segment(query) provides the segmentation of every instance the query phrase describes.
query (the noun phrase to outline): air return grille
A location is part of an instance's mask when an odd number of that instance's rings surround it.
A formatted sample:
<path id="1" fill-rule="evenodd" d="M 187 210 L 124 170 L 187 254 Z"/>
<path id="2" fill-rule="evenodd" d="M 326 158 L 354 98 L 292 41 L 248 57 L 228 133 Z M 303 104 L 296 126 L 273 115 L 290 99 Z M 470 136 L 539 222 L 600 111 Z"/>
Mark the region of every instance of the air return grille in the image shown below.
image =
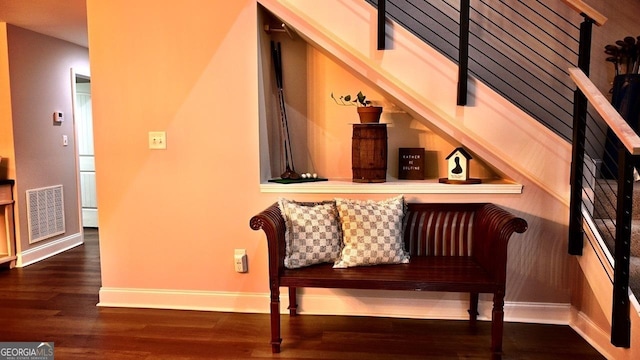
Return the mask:
<path id="1" fill-rule="evenodd" d="M 61 185 L 29 190 L 26 191 L 27 199 L 28 224 L 29 234 L 29 242 L 32 243 L 39 241 L 61 234 L 65 232 L 63 189 Z"/>

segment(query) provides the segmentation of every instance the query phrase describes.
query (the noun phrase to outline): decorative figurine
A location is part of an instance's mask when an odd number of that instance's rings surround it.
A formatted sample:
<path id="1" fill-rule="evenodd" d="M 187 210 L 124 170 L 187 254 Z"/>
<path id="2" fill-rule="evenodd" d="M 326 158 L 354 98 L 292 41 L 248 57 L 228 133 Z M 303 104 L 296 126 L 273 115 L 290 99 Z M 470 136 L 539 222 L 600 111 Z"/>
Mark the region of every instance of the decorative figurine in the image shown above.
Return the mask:
<path id="1" fill-rule="evenodd" d="M 473 179 L 469 177 L 469 162 L 472 158 L 470 154 L 462 147 L 458 147 L 446 157 L 447 163 L 447 178 L 441 178 L 438 182 L 453 184 L 477 184 L 481 182 L 481 179 Z"/>

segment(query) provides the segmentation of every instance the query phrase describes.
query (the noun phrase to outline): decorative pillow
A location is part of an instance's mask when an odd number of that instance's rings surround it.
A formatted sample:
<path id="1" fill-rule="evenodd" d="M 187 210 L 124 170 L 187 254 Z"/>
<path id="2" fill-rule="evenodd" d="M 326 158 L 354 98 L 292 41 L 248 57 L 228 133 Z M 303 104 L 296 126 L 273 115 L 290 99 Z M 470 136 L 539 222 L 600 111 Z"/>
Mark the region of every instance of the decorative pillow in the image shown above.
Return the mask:
<path id="1" fill-rule="evenodd" d="M 402 226 L 405 209 L 403 196 L 398 196 L 393 198 L 377 202 L 369 201 L 350 200 L 337 198 L 336 202 L 343 235 L 343 247 L 339 259 L 334 263 L 334 268 L 344 268 L 363 265 L 409 263 L 409 257 L 403 247 Z"/>
<path id="2" fill-rule="evenodd" d="M 280 198 L 278 202 L 282 214 L 286 224 L 285 235 L 286 246 L 284 264 L 286 268 L 293 269 L 326 262 L 333 262 L 339 257 L 341 242 L 341 235 L 340 226 L 334 201 L 330 201 L 318 203 L 302 203 Z"/>

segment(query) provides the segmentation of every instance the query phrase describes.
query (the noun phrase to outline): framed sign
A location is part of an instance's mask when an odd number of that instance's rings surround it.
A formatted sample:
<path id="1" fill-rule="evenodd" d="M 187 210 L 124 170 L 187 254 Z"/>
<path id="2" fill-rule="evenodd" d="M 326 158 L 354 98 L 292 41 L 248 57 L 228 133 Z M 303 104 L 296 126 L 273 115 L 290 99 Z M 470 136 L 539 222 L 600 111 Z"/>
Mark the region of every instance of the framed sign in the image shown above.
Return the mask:
<path id="1" fill-rule="evenodd" d="M 425 148 L 399 148 L 398 179 L 403 180 L 424 180 L 425 176 Z"/>

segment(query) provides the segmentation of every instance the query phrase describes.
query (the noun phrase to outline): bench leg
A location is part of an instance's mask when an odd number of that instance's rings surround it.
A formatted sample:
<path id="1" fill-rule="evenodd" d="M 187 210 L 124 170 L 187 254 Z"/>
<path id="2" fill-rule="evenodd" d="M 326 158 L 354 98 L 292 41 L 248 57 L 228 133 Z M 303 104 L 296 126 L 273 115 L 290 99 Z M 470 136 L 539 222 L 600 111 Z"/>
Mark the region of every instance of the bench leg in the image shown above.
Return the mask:
<path id="1" fill-rule="evenodd" d="M 504 292 L 498 292 L 494 293 L 492 319 L 491 343 L 492 359 L 500 359 L 502 354 L 503 327 L 504 319 Z"/>
<path id="2" fill-rule="evenodd" d="M 478 314 L 478 304 L 479 294 L 477 293 L 470 293 L 470 302 L 469 311 L 468 309 L 470 323 L 473 327 L 476 323 Z"/>
<path id="3" fill-rule="evenodd" d="M 271 327 L 271 339 L 272 353 L 279 353 L 282 340 L 280 337 L 280 309 L 279 290 L 279 286 L 272 286 L 271 291 L 270 313 Z"/>
<path id="4" fill-rule="evenodd" d="M 296 288 L 292 287 L 289 287 L 289 308 L 290 316 L 296 316 L 297 314 L 297 308 L 298 307 L 297 300 L 297 293 Z"/>

